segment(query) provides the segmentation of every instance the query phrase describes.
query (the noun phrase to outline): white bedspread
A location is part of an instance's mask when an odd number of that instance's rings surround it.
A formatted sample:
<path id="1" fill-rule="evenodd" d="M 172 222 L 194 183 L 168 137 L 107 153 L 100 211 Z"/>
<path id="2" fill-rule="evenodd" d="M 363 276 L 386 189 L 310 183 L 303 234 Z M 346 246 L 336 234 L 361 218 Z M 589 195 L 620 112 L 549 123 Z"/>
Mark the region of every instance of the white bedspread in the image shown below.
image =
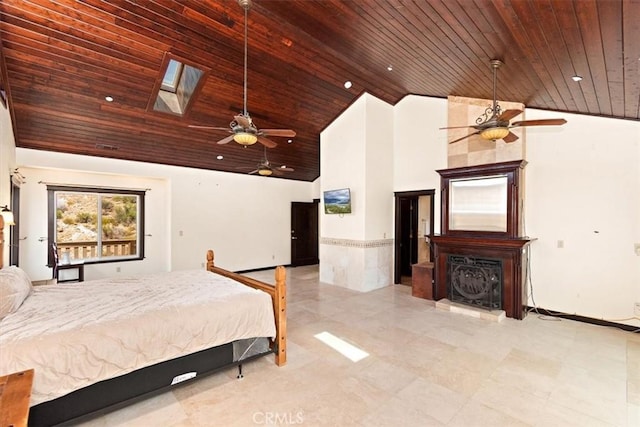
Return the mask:
<path id="1" fill-rule="evenodd" d="M 190 270 L 151 275 L 90 281 L 79 283 L 38 286 L 16 313 L 11 314 L 0 321 L 0 375 L 35 368 L 35 375 L 31 401 L 32 406 L 64 395 L 79 388 L 166 360 L 243 338 L 276 336 L 271 296 L 226 278 L 203 270 Z"/>

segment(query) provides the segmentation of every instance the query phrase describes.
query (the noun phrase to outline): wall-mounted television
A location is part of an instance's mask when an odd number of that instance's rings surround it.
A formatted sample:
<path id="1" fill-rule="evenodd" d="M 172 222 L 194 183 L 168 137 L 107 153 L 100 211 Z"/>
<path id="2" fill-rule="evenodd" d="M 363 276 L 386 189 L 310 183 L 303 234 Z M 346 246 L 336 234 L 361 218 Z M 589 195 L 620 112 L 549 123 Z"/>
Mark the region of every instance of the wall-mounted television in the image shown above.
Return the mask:
<path id="1" fill-rule="evenodd" d="M 323 198 L 325 214 L 351 214 L 351 197 L 349 188 L 348 188 L 334 190 L 324 191 L 324 198 Z"/>

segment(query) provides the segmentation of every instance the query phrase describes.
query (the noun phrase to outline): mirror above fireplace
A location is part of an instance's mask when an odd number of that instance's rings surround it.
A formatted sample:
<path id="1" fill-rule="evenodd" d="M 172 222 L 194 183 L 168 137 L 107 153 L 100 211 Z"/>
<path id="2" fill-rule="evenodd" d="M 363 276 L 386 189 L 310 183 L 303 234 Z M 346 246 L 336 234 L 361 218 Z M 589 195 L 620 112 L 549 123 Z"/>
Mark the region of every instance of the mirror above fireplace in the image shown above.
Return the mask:
<path id="1" fill-rule="evenodd" d="M 520 181 L 521 172 L 527 162 L 523 160 L 517 161 L 457 168 L 436 171 L 441 175 L 442 199 L 442 234 L 449 235 L 472 235 L 493 237 L 516 238 L 520 236 L 522 231 L 520 217 L 521 200 Z"/>
<path id="2" fill-rule="evenodd" d="M 486 177 L 451 179 L 449 183 L 449 218 L 448 222 L 450 230 L 497 232 L 505 233 L 507 229 L 507 191 L 508 179 L 506 175 Z"/>

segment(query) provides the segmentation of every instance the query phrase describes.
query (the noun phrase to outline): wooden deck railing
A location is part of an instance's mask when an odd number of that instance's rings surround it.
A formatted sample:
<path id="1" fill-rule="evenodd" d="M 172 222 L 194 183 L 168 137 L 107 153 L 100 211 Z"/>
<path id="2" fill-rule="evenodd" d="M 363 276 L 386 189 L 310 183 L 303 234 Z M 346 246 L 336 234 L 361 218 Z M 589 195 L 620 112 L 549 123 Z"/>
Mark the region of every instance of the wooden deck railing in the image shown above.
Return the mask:
<path id="1" fill-rule="evenodd" d="M 79 242 L 67 243 L 57 242 L 59 259 L 62 259 L 62 254 L 68 251 L 70 260 L 74 260 L 92 258 L 97 258 L 97 241 L 88 241 L 84 242 Z M 102 257 L 119 256 L 125 256 L 135 254 L 137 244 L 136 240 L 107 240 L 102 242 Z"/>

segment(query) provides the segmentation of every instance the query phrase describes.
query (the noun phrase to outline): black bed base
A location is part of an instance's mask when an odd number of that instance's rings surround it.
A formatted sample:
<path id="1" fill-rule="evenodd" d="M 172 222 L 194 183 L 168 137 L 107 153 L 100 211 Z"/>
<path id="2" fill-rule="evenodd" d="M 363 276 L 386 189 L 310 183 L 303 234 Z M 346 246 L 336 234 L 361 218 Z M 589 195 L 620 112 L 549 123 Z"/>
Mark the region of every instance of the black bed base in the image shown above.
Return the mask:
<path id="1" fill-rule="evenodd" d="M 171 384 L 177 376 L 193 372 L 197 373 L 194 379 L 234 366 L 238 366 L 252 359 L 273 353 L 271 350 L 248 357 L 242 360 L 234 361 L 233 348 L 233 342 L 223 345 L 159 363 L 118 377 L 96 383 L 50 401 L 44 402 L 30 408 L 28 426 L 33 427 L 45 427 L 63 425 L 70 425 L 125 406 L 164 391 L 179 384 L 189 382 L 184 381 L 174 385 Z"/>

